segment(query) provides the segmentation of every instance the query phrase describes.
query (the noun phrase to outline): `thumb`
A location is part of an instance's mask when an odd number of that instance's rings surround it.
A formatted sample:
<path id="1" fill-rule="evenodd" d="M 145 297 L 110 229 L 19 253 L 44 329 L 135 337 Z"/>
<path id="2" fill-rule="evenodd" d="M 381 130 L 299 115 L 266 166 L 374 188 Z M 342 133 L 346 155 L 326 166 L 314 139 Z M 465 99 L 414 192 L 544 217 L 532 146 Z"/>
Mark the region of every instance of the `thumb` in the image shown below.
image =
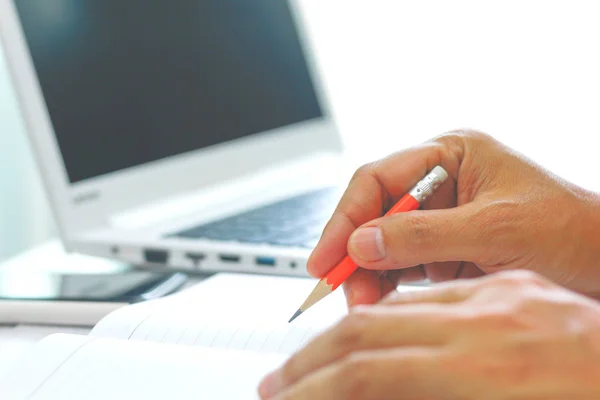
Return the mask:
<path id="1" fill-rule="evenodd" d="M 419 210 L 383 217 L 365 224 L 353 232 L 348 243 L 348 254 L 361 267 L 369 269 L 397 269 L 435 262 L 452 261 L 469 261 L 476 262 L 482 252 L 487 247 L 484 233 L 476 222 L 478 218 L 472 218 L 477 210 L 473 202 L 462 206 L 447 209 L 427 210 Z"/>

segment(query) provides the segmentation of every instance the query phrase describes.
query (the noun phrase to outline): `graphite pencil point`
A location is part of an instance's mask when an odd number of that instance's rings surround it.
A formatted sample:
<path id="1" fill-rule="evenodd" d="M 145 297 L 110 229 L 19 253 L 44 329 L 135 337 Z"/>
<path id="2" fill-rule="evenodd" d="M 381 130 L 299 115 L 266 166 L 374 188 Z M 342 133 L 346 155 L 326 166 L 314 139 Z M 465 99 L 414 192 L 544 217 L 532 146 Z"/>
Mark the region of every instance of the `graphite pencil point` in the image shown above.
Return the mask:
<path id="1" fill-rule="evenodd" d="M 302 312 L 299 308 L 295 313 L 290 319 L 288 322 L 289 323 L 290 323 L 300 315 L 302 314 Z"/>

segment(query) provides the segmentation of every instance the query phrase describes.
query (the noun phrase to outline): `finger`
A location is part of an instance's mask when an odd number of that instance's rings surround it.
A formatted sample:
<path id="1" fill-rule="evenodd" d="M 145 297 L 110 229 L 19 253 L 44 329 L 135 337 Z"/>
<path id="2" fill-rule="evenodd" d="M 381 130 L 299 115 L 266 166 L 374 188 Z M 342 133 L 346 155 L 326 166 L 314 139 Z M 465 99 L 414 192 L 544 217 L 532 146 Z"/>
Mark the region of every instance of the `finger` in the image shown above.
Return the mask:
<path id="1" fill-rule="evenodd" d="M 426 277 L 432 282 L 441 282 L 455 279 L 458 271 L 460 267 L 461 261 L 454 261 L 452 262 L 437 262 L 426 264 L 423 267 Z M 437 190 L 436 195 L 429 198 L 422 207 L 424 209 L 445 209 L 457 207 L 457 202 L 456 185 L 444 185 Z"/>
<path id="2" fill-rule="evenodd" d="M 387 275 L 388 274 L 385 274 L 380 277 L 380 298 L 376 301 L 379 301 L 390 293 L 396 290 L 397 288 L 397 283 L 393 282 Z"/>
<path id="3" fill-rule="evenodd" d="M 417 291 L 397 291 L 391 293 L 383 299 L 379 304 L 386 305 L 401 305 L 431 303 L 452 303 L 464 301 L 475 293 L 477 287 L 476 283 L 469 281 L 450 281 L 448 282 L 436 284 L 426 289 Z"/>
<path id="4" fill-rule="evenodd" d="M 404 283 L 419 281 L 423 281 L 425 277 L 422 267 L 407 268 L 409 269 L 387 271 L 387 275 L 394 288 L 385 294 L 382 291 L 382 300 L 396 292 L 417 291 L 430 290 L 428 285 L 409 285 Z M 406 276 L 406 272 L 409 272 L 408 277 Z"/>
<path id="5" fill-rule="evenodd" d="M 476 264 L 472 263 L 465 263 L 462 269 L 458 275 L 457 273 L 457 278 L 463 279 L 467 279 L 476 278 L 486 275 Z"/>
<path id="6" fill-rule="evenodd" d="M 439 372 L 439 351 L 435 349 L 412 347 L 381 351 L 372 351 L 358 353 L 316 371 L 281 393 L 275 398 L 276 400 L 321 399 L 343 400 L 352 398 L 369 399 L 379 399 L 395 397 L 401 394 L 401 399 L 421 399 L 430 398 L 443 399 L 442 386 L 436 382 L 442 376 Z"/>
<path id="7" fill-rule="evenodd" d="M 356 306 L 374 304 L 378 302 L 384 297 L 397 288 L 398 284 L 398 279 L 397 274 L 402 271 L 387 271 L 386 275 L 379 274 L 378 271 L 370 271 L 359 268 L 344 282 L 343 287 L 348 308 Z"/>
<path id="8" fill-rule="evenodd" d="M 369 271 L 359 268 L 349 277 L 343 285 L 347 303 L 349 307 L 366 304 L 373 304 L 379 301 L 382 297 L 380 285 L 380 279 L 379 274 L 375 271 Z"/>
<path id="9" fill-rule="evenodd" d="M 424 265 L 424 269 L 427 277 L 431 282 L 435 283 L 449 281 L 457 278 L 462 262 L 460 261 L 452 261 L 448 262 L 437 262 L 431 263 Z"/>
<path id="10" fill-rule="evenodd" d="M 397 269 L 436 262 L 455 261 L 477 261 L 487 248 L 487 243 L 483 242 L 484 236 L 480 233 L 486 228 L 480 213 L 480 205 L 476 203 L 469 203 L 458 207 L 442 210 L 419 210 L 383 217 L 366 224 L 352 233 L 348 246 L 350 257 L 365 269 Z"/>
<path id="11" fill-rule="evenodd" d="M 283 367 L 273 373 L 277 382 L 283 386 L 291 385 L 312 372 L 352 353 L 358 351 L 405 346 L 439 346 L 445 343 L 453 330 L 453 313 L 445 307 L 438 305 L 426 307 L 406 307 L 401 309 L 375 306 L 357 308 L 340 322 L 310 342 L 302 349 L 287 360 Z"/>
<path id="12" fill-rule="evenodd" d="M 413 282 L 422 281 L 427 279 L 423 266 L 419 265 L 420 266 L 411 267 L 399 270 L 394 270 L 388 271 L 388 275 L 393 279 L 396 279 L 397 283 L 406 283 Z"/>
<path id="13" fill-rule="evenodd" d="M 312 276 L 321 277 L 346 255 L 348 239 L 354 230 L 365 223 L 383 215 L 391 200 L 402 196 L 428 172 L 437 165 L 442 165 L 453 179 L 456 179 L 462 155 L 462 141 L 447 136 L 392 155 L 375 163 L 364 166 L 355 173 L 331 218 L 326 226 L 318 243 L 307 261 L 307 270 Z M 447 182 L 448 185 L 455 185 Z"/>
<path id="14" fill-rule="evenodd" d="M 360 305 L 369 305 L 377 303 L 388 294 L 397 288 L 397 281 L 389 278 L 386 273 L 378 273 L 378 271 L 370 271 L 359 268 L 355 273 L 351 275 L 343 285 L 348 307 L 352 307 Z"/>

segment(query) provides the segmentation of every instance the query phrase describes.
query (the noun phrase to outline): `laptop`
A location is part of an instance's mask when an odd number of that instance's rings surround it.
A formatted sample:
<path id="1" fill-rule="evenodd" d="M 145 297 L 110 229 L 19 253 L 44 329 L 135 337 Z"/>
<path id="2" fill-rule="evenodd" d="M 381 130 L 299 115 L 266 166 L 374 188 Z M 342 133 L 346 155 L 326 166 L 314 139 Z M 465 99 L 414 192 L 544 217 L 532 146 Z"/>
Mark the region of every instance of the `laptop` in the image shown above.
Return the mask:
<path id="1" fill-rule="evenodd" d="M 296 1 L 179 0 L 79 0 L 0 0 L 0 30 L 7 60 L 31 142 L 66 250 L 117 259 L 139 266 L 197 272 L 226 271 L 305 276 L 305 263 L 341 195 L 339 183 L 347 176 L 340 137 L 329 111 Z"/>

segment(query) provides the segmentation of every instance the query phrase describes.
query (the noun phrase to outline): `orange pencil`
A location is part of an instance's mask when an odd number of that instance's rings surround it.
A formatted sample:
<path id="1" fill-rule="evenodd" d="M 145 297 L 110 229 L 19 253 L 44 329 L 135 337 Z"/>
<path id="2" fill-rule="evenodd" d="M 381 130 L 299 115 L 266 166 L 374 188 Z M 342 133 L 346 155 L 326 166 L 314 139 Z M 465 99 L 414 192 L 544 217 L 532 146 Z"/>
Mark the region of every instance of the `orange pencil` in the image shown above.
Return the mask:
<path id="1" fill-rule="evenodd" d="M 319 282 L 304 302 L 288 322 L 292 321 L 309 308 L 331 293 L 343 283 L 359 266 L 347 255 L 343 260 L 330 270 Z M 385 215 L 390 215 L 418 209 L 421 204 L 434 193 L 434 192 L 448 177 L 447 172 L 440 166 L 436 166 L 433 170 L 417 183 L 411 191 L 403 196 Z"/>

